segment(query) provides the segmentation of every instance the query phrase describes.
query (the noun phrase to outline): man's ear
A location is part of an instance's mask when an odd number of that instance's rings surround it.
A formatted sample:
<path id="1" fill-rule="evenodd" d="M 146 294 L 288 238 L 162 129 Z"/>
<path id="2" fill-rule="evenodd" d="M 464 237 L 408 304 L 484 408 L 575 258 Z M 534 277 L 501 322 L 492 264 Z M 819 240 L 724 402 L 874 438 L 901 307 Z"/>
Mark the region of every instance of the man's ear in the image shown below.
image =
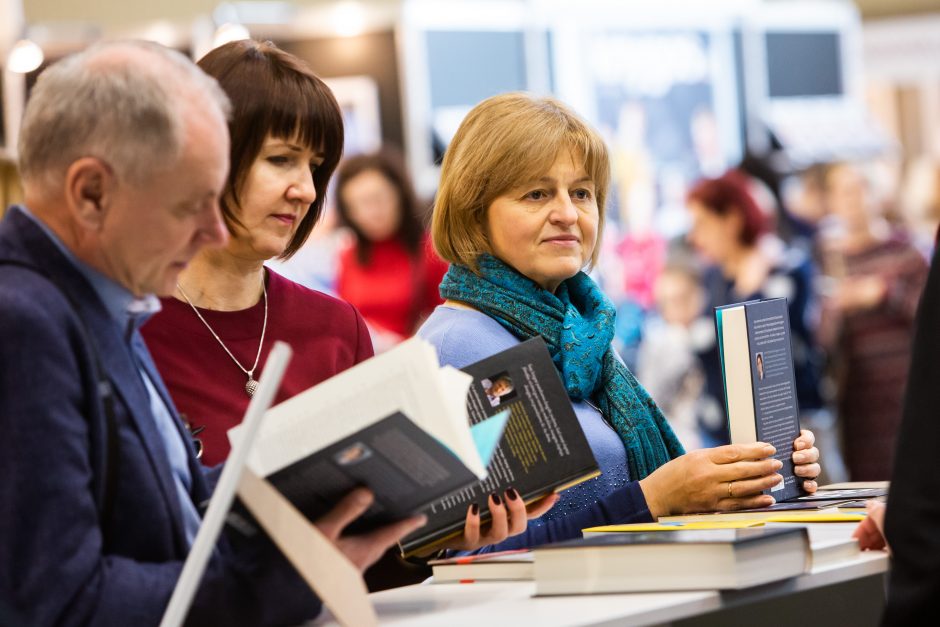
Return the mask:
<path id="1" fill-rule="evenodd" d="M 79 223 L 90 230 L 98 230 L 102 225 L 115 193 L 117 181 L 112 168 L 102 160 L 95 157 L 83 157 L 72 163 L 67 170 L 65 180 L 65 198 L 69 209 Z"/>

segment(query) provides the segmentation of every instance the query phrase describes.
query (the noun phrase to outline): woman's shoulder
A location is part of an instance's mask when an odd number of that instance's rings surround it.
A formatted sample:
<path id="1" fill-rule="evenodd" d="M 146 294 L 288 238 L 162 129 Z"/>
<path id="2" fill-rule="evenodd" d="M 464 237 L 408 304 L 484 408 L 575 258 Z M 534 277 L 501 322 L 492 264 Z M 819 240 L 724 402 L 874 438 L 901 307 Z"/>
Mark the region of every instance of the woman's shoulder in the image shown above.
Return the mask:
<path id="1" fill-rule="evenodd" d="M 292 303 L 307 306 L 314 306 L 329 309 L 335 309 L 339 312 L 351 313 L 352 305 L 337 297 L 309 287 L 285 277 L 270 268 L 266 268 L 268 273 L 268 296 L 273 300 L 286 300 Z"/>
<path id="2" fill-rule="evenodd" d="M 269 275 L 268 289 L 271 307 L 272 323 L 278 326 L 284 338 L 294 338 L 298 341 L 322 346 L 323 341 L 335 346 L 339 345 L 351 347 L 357 356 L 357 362 L 373 355 L 372 345 L 364 319 L 355 307 L 346 301 L 292 281 L 268 269 Z"/>
<path id="3" fill-rule="evenodd" d="M 344 329 L 351 324 L 353 328 L 361 325 L 361 316 L 356 308 L 345 300 L 305 286 L 289 279 L 268 268 L 269 279 L 268 284 L 268 292 L 273 314 L 276 307 L 279 316 L 286 315 L 297 320 L 304 328 L 331 323 L 339 324 Z"/>
<path id="4" fill-rule="evenodd" d="M 441 364 L 461 368 L 509 348 L 519 343 L 518 339 L 491 317 L 477 310 L 455 307 L 445 304 L 437 307 L 418 330 L 417 335 L 432 344 L 437 350 Z"/>

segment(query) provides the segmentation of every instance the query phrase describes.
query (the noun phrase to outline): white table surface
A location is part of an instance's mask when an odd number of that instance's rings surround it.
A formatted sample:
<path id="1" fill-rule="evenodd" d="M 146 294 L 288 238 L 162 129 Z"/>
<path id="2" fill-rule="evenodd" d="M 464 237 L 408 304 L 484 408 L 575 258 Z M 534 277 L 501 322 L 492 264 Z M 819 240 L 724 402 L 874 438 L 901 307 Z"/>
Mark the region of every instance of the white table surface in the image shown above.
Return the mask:
<path id="1" fill-rule="evenodd" d="M 801 576 L 743 590 L 720 592 L 716 590 L 545 597 L 535 597 L 535 582 L 486 582 L 467 584 L 437 584 L 427 583 L 370 594 L 382 625 L 469 627 L 492 627 L 509 623 L 518 627 L 544 627 L 586 625 L 645 625 L 665 623 L 722 609 L 753 603 L 885 573 L 888 567 L 888 556 L 882 552 L 862 552 L 852 559 L 816 568 Z M 851 535 L 855 523 L 820 523 L 810 526 L 811 540 Z M 336 625 L 326 610 L 313 625 Z"/>

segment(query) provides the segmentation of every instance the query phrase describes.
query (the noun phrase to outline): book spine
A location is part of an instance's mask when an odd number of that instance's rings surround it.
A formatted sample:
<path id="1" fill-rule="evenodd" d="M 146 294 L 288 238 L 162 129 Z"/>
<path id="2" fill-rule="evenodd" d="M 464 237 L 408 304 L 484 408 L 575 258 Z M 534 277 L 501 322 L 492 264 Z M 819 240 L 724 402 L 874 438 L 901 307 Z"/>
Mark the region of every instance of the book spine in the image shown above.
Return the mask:
<path id="1" fill-rule="evenodd" d="M 756 422 L 749 342 L 748 338 L 746 308 L 743 306 L 724 309 L 721 313 L 723 366 L 726 391 L 726 401 L 731 443 L 748 443 L 757 441 L 758 436 Z"/>

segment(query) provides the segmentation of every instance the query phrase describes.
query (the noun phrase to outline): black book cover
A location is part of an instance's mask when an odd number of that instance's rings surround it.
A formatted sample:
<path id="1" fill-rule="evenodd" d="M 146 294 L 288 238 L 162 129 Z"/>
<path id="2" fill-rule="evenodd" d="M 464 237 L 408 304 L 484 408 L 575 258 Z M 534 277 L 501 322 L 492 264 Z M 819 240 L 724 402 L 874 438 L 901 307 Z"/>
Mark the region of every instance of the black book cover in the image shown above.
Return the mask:
<path id="1" fill-rule="evenodd" d="M 804 494 L 800 482 L 795 475 L 792 457 L 794 440 L 800 435 L 799 414 L 791 342 L 787 301 L 783 298 L 762 301 L 745 305 L 748 341 L 754 358 L 754 367 L 752 371 L 752 384 L 758 440 L 773 445 L 776 449 L 775 457 L 784 464 L 779 472 L 784 478 L 783 482 L 765 492 L 779 501 L 786 501 Z"/>
<path id="2" fill-rule="evenodd" d="M 468 415 L 473 425 L 507 408 L 512 412 L 502 439 L 488 467 L 488 477 L 434 502 L 424 512 L 428 517 L 428 525 L 403 540 L 402 547 L 406 554 L 461 532 L 470 503 L 478 503 L 483 521 L 490 517 L 486 499 L 491 492 L 501 494 L 508 487 L 514 487 L 526 502 L 597 475 L 598 466 L 543 339 L 537 337 L 462 369 L 474 378 L 467 400 Z"/>
<path id="3" fill-rule="evenodd" d="M 290 500 L 308 519 L 315 520 L 329 511 L 349 492 L 357 486 L 366 486 L 374 493 L 375 499 L 369 510 L 347 529 L 350 533 L 360 533 L 408 517 L 443 496 L 476 481 L 476 476 L 446 447 L 399 411 L 270 475 L 267 479 Z"/>

